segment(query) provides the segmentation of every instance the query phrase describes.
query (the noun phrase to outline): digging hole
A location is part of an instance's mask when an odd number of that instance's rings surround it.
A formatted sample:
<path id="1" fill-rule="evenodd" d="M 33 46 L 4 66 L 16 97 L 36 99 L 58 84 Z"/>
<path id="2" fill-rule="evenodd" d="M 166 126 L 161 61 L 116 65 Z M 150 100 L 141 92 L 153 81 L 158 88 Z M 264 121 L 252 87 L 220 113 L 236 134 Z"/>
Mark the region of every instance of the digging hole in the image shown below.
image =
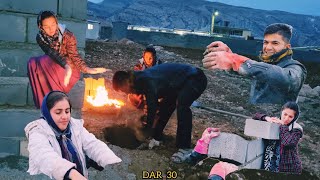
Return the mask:
<path id="1" fill-rule="evenodd" d="M 113 127 L 109 127 L 104 129 L 104 136 L 107 141 L 114 145 L 124 148 L 131 149 L 135 149 L 141 145 L 141 143 L 136 137 L 134 130 L 131 129 L 131 128 L 119 126 L 115 126 Z"/>

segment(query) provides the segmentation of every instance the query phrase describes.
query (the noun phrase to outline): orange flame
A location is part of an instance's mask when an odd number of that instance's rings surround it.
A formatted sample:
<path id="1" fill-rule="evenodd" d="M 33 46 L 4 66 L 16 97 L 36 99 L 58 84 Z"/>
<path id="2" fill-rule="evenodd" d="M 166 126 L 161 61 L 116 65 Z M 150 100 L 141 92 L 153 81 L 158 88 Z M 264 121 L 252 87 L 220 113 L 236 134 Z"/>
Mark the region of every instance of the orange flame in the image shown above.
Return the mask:
<path id="1" fill-rule="evenodd" d="M 96 90 L 96 95 L 95 97 L 91 96 L 87 96 L 87 101 L 92 105 L 96 107 L 101 107 L 107 105 L 111 106 L 113 105 L 117 108 L 121 108 L 119 107 L 124 106 L 124 103 L 121 101 L 113 99 L 109 99 L 107 90 L 102 86 L 98 86 Z"/>

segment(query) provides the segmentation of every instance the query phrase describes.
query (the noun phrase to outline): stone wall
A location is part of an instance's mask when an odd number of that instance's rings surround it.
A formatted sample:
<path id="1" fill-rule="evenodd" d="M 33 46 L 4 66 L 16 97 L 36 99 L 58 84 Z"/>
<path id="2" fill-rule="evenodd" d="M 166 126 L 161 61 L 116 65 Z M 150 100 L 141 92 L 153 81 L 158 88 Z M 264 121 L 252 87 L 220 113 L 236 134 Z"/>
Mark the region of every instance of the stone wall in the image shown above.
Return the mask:
<path id="1" fill-rule="evenodd" d="M 36 42 L 35 38 L 38 31 L 37 24 L 37 15 L 42 10 L 50 10 L 58 14 L 59 23 L 66 24 L 67 28 L 76 35 L 78 43 L 78 49 L 83 56 L 84 53 L 85 39 L 87 24 L 86 25 L 87 0 L 1 0 L 0 5 L 0 95 L 0 120 L 3 125 L 0 128 L 0 157 L 8 155 L 22 155 L 27 156 L 27 151 L 26 147 L 27 143 L 24 132 L 24 128 L 29 122 L 39 118 L 41 116 L 40 111 L 34 108 L 33 97 L 29 81 L 27 77 L 27 63 L 30 57 L 43 55 L 44 54 Z M 73 113 L 73 117 L 80 118 L 84 91 L 84 85 L 83 81 L 79 81 L 70 92 L 69 96 L 74 106 Z"/>
<path id="2" fill-rule="evenodd" d="M 186 34 L 182 35 L 173 33 L 155 32 L 149 32 L 134 30 L 128 30 L 127 34 L 127 38 L 133 41 L 145 44 L 154 44 L 164 46 L 179 47 L 197 49 L 205 49 L 207 45 L 214 41 L 222 41 L 228 45 L 229 45 L 232 50 L 236 53 L 246 54 L 249 55 L 254 54 L 258 54 L 262 46 L 261 41 L 254 40 L 234 39 L 227 38 L 223 37 L 201 36 L 194 34 Z"/>

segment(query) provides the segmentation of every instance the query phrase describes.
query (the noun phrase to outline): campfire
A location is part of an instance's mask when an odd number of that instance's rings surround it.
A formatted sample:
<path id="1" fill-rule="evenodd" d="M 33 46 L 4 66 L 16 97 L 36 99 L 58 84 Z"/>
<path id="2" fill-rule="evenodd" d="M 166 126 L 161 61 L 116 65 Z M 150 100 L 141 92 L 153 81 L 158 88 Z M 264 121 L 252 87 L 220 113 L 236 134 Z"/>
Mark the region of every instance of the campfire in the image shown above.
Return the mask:
<path id="1" fill-rule="evenodd" d="M 95 97 L 90 95 L 89 94 L 86 98 L 87 102 L 88 102 L 93 106 L 97 107 L 106 106 L 116 106 L 114 107 L 119 108 L 125 104 L 121 101 L 114 99 L 109 99 L 107 90 L 106 90 L 104 86 L 98 86 L 96 90 L 96 94 Z"/>
<path id="2" fill-rule="evenodd" d="M 84 78 L 85 82 L 85 90 L 84 99 L 85 97 L 84 105 L 84 109 L 86 110 L 90 109 L 91 110 L 102 112 L 109 112 L 114 110 L 116 109 L 120 109 L 123 105 L 124 107 L 124 102 L 121 101 L 116 99 L 111 99 L 105 86 L 104 78 L 95 79 L 91 78 Z"/>

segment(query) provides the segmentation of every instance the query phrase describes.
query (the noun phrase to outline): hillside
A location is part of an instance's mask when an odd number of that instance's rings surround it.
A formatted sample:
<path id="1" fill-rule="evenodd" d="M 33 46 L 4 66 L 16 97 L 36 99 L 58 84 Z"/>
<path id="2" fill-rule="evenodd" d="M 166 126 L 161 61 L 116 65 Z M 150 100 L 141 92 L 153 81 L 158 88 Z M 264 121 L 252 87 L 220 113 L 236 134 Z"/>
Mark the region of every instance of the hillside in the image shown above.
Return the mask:
<path id="1" fill-rule="evenodd" d="M 202 0 L 190 0 L 186 1 L 178 0 L 173 1 L 171 0 L 105 0 L 97 5 L 88 1 L 88 10 L 92 12 L 94 16 L 99 17 L 108 21 L 125 21 L 135 25 L 152 26 L 156 27 L 173 28 L 196 30 L 209 31 L 211 22 L 211 14 L 216 8 L 221 14 L 216 18 L 216 22 L 230 21 L 229 27 L 245 28 L 251 30 L 254 36 L 261 39 L 265 27 L 271 23 L 282 22 L 290 24 L 294 27 L 294 33 L 292 41 L 293 46 L 316 46 L 320 45 L 320 39 L 316 37 L 320 36 L 320 17 L 318 16 L 302 15 L 279 11 L 270 11 L 253 9 L 251 8 L 239 7 L 218 3 L 210 2 Z"/>

